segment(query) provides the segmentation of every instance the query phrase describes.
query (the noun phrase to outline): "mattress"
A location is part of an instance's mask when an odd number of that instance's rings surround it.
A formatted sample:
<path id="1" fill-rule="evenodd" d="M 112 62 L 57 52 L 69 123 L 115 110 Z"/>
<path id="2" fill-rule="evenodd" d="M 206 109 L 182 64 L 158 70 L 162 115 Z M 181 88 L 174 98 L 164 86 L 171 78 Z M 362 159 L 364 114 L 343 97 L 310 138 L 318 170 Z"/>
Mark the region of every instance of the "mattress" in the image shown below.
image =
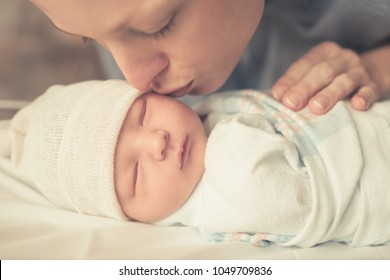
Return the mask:
<path id="1" fill-rule="evenodd" d="M 134 222 L 119 221 L 107 218 L 83 215 L 61 209 L 52 204 L 41 194 L 31 187 L 30 183 L 14 170 L 9 160 L 0 157 L 0 259 L 136 259 L 140 260 L 157 259 L 181 259 L 185 260 L 194 259 L 210 260 L 217 259 L 256 259 L 283 260 L 298 259 L 302 260 L 315 259 L 347 259 L 351 260 L 360 259 L 390 259 L 390 246 L 350 247 L 344 244 L 332 242 L 305 249 L 294 247 L 285 248 L 273 245 L 266 247 L 256 247 L 246 243 L 236 242 L 213 243 L 204 239 L 195 228 L 185 227 L 167 227 L 143 224 Z"/>

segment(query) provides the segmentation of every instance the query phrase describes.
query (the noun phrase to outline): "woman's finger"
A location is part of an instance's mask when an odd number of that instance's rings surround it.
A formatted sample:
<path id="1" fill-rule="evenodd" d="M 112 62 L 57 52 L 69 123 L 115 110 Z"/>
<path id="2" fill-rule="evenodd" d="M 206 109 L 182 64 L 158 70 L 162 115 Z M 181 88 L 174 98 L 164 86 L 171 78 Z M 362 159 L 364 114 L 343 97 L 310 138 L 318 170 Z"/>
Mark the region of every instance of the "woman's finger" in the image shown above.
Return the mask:
<path id="1" fill-rule="evenodd" d="M 364 72 L 359 69 L 356 69 L 340 75 L 336 78 L 327 86 L 316 94 L 309 102 L 309 106 L 312 112 L 319 114 L 323 114 L 330 110 L 338 101 L 344 99 L 361 86 L 364 79 L 365 81 Z"/>
<path id="2" fill-rule="evenodd" d="M 371 85 L 364 86 L 360 88 L 359 89 L 353 97 L 352 96 L 351 103 L 352 107 L 356 109 L 357 110 L 366 110 L 375 102 L 379 99 L 377 92 L 377 89 L 375 84 L 369 84 Z"/>
<path id="3" fill-rule="evenodd" d="M 272 94 L 274 98 L 280 101 L 282 100 L 285 93 L 293 86 L 298 82 L 317 64 L 328 59 L 330 57 L 334 56 L 341 48 L 336 44 L 332 42 L 325 42 L 316 46 L 309 50 L 306 54 L 291 65 L 282 77 L 279 78 L 272 88 Z"/>
<path id="4" fill-rule="evenodd" d="M 272 88 L 272 94 L 274 98 L 280 101 L 282 100 L 285 93 L 293 86 L 299 81 L 300 81 L 305 74 L 309 71 L 312 66 L 312 62 L 311 62 L 306 58 L 302 58 L 291 65 L 283 76 L 279 78 Z"/>
<path id="5" fill-rule="evenodd" d="M 293 109 L 299 110 L 307 104 L 310 98 L 319 92 L 324 88 L 334 81 L 337 77 L 341 75 L 348 70 L 347 61 L 341 58 L 331 59 L 321 62 L 316 65 L 298 82 L 287 91 L 284 95 L 282 101 L 285 105 Z"/>

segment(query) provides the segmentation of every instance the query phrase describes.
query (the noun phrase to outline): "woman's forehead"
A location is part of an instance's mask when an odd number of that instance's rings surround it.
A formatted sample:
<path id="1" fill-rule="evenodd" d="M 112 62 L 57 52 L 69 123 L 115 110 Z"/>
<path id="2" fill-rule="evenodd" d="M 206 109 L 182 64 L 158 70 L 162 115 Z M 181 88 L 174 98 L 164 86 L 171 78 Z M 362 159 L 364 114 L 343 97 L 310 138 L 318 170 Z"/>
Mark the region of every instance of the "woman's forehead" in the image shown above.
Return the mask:
<path id="1" fill-rule="evenodd" d="M 121 11 L 132 12 L 132 16 L 137 16 L 138 13 L 143 13 L 145 14 L 163 12 L 170 9 L 178 4 L 178 2 L 182 2 L 185 0 L 31 0 L 35 5 L 46 13 L 56 15 L 65 14 L 74 15 L 83 15 L 87 16 L 104 13 L 109 14 L 113 14 L 114 17 L 121 14 Z"/>
<path id="2" fill-rule="evenodd" d="M 131 25 L 132 21 L 137 22 L 147 23 L 148 19 L 153 21 L 153 15 L 166 12 L 177 6 L 178 2 L 182 2 L 184 0 L 32 0 L 32 2 L 46 14 L 58 28 L 72 34 L 80 35 L 84 36 L 98 32 L 101 33 L 107 33 L 122 25 Z"/>

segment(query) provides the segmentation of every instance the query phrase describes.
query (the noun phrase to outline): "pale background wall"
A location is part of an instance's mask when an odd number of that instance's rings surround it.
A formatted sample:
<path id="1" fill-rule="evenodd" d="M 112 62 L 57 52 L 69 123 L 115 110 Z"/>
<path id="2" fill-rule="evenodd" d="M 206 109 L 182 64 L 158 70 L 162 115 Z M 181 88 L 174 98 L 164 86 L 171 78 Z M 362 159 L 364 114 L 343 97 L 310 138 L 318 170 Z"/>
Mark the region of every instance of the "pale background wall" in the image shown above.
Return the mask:
<path id="1" fill-rule="evenodd" d="M 0 0 L 0 100 L 32 100 L 42 93 L 49 86 L 55 84 L 67 84 L 79 81 L 93 79 L 102 79 L 103 75 L 95 49 L 92 44 L 83 47 L 80 40 L 61 33 L 55 29 L 47 18 L 28 0 Z M 10 118 L 15 111 L 0 109 L 0 120 Z"/>

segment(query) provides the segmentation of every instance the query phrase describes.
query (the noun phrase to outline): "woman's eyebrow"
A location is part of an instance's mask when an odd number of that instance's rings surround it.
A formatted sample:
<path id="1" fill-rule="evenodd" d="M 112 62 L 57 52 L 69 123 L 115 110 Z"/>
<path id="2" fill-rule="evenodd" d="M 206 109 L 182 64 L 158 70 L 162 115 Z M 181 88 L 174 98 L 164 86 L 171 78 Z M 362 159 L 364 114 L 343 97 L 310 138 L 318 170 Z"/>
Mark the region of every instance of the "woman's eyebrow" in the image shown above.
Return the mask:
<path id="1" fill-rule="evenodd" d="M 126 32 L 129 33 L 136 35 L 150 35 L 149 33 L 142 31 L 138 29 L 127 26 L 125 23 L 121 23 L 116 26 L 112 27 L 110 31 L 109 29 L 109 33 L 116 33 L 126 29 Z M 54 28 L 63 33 L 68 35 L 77 37 L 86 38 L 86 36 L 84 36 L 72 33 L 64 30 L 59 27 L 50 19 L 51 24 L 55 27 Z M 172 9 L 170 13 L 171 15 L 170 17 L 174 16 L 178 11 L 180 8 L 180 6 L 172 8 Z"/>
<path id="2" fill-rule="evenodd" d="M 139 34 L 146 35 L 148 34 L 144 32 L 133 28 L 128 27 L 127 28 L 124 24 L 119 26 L 115 28 L 114 28 L 113 32 L 117 32 L 125 28 L 127 32 L 134 34 Z M 86 38 L 85 36 L 79 35 L 66 31 L 62 29 L 56 25 L 55 25 L 53 21 L 50 20 L 51 23 L 54 28 L 59 31 L 67 35 L 84 38 Z"/>

